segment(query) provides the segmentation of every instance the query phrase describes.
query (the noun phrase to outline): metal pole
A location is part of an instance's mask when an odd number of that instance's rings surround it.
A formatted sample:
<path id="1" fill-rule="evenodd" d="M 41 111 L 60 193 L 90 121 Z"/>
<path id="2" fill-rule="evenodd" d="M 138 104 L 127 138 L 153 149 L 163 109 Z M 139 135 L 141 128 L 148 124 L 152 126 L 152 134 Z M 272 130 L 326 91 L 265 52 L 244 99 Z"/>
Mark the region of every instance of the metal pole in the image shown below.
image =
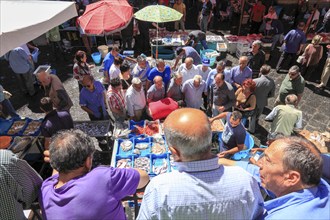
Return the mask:
<path id="1" fill-rule="evenodd" d="M 241 0 L 241 14 L 240 18 L 239 27 L 237 35 L 240 35 L 241 26 L 244 13 L 245 0 Z"/>

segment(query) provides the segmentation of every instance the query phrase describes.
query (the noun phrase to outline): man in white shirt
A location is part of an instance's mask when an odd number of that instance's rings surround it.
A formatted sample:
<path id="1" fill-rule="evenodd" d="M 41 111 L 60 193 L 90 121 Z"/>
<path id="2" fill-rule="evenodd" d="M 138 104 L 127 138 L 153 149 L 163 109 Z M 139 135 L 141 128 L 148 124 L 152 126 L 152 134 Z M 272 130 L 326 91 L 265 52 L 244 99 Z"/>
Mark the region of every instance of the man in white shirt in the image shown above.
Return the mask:
<path id="1" fill-rule="evenodd" d="M 199 72 L 196 66 L 193 64 L 194 62 L 193 58 L 189 57 L 188 56 L 185 60 L 185 63 L 181 64 L 178 70 L 182 74 L 183 78 L 183 83 L 190 79 L 193 79 L 195 75 L 199 75 Z"/>
<path id="2" fill-rule="evenodd" d="M 146 105 L 146 99 L 141 80 L 136 77 L 132 79 L 132 84 L 128 89 L 126 93 L 125 99 L 127 110 L 127 112 L 130 118 L 131 119 L 135 121 L 140 121 L 145 113 Z"/>
<path id="3" fill-rule="evenodd" d="M 209 74 L 210 73 L 212 69 L 210 67 L 210 60 L 208 59 L 203 59 L 202 62 L 202 64 L 197 65 L 197 68 L 199 72 L 199 75 L 201 75 L 203 80 L 206 82 L 207 79 Z"/>
<path id="4" fill-rule="evenodd" d="M 123 62 L 123 59 L 119 56 L 118 56 L 114 58 L 114 62 L 111 66 L 109 72 L 110 80 L 115 78 L 119 78 L 121 72 L 120 70 L 120 66 Z"/>
<path id="5" fill-rule="evenodd" d="M 202 95 L 204 92 L 206 96 L 207 95 L 206 92 L 207 90 L 205 82 L 203 81 L 201 76 L 200 75 L 196 75 L 193 79 L 190 79 L 186 81 L 183 85 L 182 91 L 184 95 L 184 100 L 186 104 L 187 107 L 199 109 L 203 103 L 202 99 Z"/>

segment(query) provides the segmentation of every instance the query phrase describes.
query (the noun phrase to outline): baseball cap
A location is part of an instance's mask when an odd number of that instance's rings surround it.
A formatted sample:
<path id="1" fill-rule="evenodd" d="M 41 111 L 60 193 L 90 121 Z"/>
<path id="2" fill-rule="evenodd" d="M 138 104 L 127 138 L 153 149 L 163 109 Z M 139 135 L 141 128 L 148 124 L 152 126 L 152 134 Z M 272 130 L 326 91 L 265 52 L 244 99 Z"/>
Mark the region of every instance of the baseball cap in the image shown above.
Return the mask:
<path id="1" fill-rule="evenodd" d="M 202 61 L 202 65 L 207 66 L 209 67 L 210 65 L 210 60 L 206 58 L 205 57 Z"/>

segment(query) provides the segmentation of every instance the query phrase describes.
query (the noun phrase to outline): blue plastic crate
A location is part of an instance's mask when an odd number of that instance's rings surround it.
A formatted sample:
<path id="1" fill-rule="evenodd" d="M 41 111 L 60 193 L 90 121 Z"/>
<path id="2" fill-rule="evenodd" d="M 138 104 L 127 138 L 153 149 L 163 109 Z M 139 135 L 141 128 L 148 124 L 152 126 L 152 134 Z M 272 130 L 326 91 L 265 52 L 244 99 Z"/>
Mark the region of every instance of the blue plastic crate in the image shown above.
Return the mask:
<path id="1" fill-rule="evenodd" d="M 0 119 L 0 135 L 5 135 L 9 129 L 12 125 L 13 124 L 13 120 L 10 120 Z"/>
<path id="2" fill-rule="evenodd" d="M 169 161 L 169 157 L 168 159 L 167 155 L 160 155 L 158 156 L 153 154 L 152 156 L 151 154 L 151 167 L 150 174 L 156 175 L 160 175 L 160 174 L 169 172 L 170 170 Z M 162 168 L 163 167 L 165 168 Z"/>
<path id="3" fill-rule="evenodd" d="M 134 140 L 132 139 L 118 139 L 117 142 L 118 143 L 117 148 L 117 155 L 120 156 L 124 157 L 129 156 L 130 156 L 134 153 L 132 153 L 134 144 Z M 127 140 L 128 140 L 132 142 L 132 148 L 130 150 L 126 151 L 123 150 L 121 146 L 120 146 L 122 142 L 126 141 Z"/>
<path id="4" fill-rule="evenodd" d="M 133 163 L 134 157 L 132 156 L 127 156 L 125 157 L 117 155 L 116 158 L 115 167 L 128 168 L 133 167 Z M 120 161 L 121 160 L 127 160 L 127 165 L 122 167 L 118 165 L 118 161 Z"/>
<path id="5" fill-rule="evenodd" d="M 27 125 L 31 119 L 27 118 L 23 119 L 18 118 L 14 119 L 13 118 L 13 122 L 12 124 L 7 130 L 6 132 L 5 130 L 5 135 L 12 136 L 22 136 L 23 132 L 25 129 Z M 16 124 L 14 123 L 18 121 L 20 121 L 24 122 L 24 124 L 22 128 L 15 133 L 9 134 L 8 133 L 13 125 Z"/>
<path id="6" fill-rule="evenodd" d="M 150 138 L 140 139 L 136 139 L 135 137 L 134 142 L 134 146 L 133 148 L 134 150 L 137 149 L 140 151 L 140 156 L 142 156 L 142 157 L 150 154 L 151 152 L 151 140 Z M 149 146 L 147 148 L 142 150 L 137 148 L 136 149 L 136 145 L 138 145 L 139 144 L 145 144 Z"/>
<path id="7" fill-rule="evenodd" d="M 216 51 L 216 50 L 211 49 L 207 49 L 205 50 L 200 50 L 200 55 L 202 59 L 209 59 L 210 61 L 210 66 L 213 66 L 216 60 L 216 57 L 212 57 L 210 58 L 206 57 L 206 55 L 204 54 L 208 53 Z"/>
<path id="8" fill-rule="evenodd" d="M 43 119 L 35 120 L 29 119 L 27 124 L 23 131 L 22 130 L 22 135 L 25 136 L 38 136 L 41 131 L 41 127 L 39 125 L 39 128 L 32 133 L 26 133 L 26 129 L 28 128 L 31 123 L 35 122 L 39 122 L 41 126 L 41 123 Z"/>

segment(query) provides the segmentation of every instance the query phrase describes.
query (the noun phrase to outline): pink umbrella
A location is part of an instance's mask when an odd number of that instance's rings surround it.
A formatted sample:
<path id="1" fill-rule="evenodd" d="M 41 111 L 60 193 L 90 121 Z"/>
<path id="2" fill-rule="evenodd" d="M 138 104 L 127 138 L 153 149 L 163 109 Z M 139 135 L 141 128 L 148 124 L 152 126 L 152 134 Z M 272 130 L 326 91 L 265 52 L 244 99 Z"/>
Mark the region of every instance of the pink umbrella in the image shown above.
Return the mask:
<path id="1" fill-rule="evenodd" d="M 133 14 L 133 9 L 126 0 L 102 0 L 95 3 L 88 5 L 87 6 L 84 14 L 77 19 L 77 22 L 82 30 L 88 35 L 94 35 L 99 36 L 108 35 L 119 31 L 123 29 L 128 25 L 132 18 Z"/>

